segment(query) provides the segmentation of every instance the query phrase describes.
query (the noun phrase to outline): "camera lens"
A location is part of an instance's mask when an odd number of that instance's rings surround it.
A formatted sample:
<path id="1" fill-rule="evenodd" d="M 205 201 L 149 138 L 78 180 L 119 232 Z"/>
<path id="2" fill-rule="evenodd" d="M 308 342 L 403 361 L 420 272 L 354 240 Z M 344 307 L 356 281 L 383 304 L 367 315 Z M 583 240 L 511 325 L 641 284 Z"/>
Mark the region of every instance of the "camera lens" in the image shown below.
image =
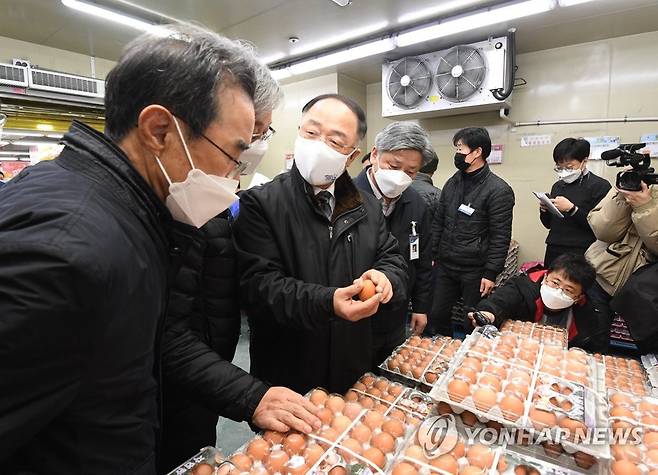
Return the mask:
<path id="1" fill-rule="evenodd" d="M 641 178 L 640 174 L 634 171 L 627 171 L 621 172 L 617 175 L 617 187 L 624 190 L 631 191 L 639 191 L 642 189 L 641 182 Z"/>

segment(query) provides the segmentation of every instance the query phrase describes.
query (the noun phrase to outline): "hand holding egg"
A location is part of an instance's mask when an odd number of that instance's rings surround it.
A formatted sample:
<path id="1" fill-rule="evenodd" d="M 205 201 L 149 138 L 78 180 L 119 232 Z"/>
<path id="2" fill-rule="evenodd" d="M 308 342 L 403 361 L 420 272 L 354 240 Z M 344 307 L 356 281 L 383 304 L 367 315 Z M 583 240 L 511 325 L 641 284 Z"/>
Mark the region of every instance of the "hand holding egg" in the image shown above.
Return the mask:
<path id="1" fill-rule="evenodd" d="M 364 290 L 364 281 L 357 279 L 353 284 L 347 287 L 335 289 L 333 299 L 334 313 L 339 317 L 351 322 L 355 322 L 373 315 L 378 311 L 379 304 L 382 300 L 382 293 L 375 293 L 364 301 L 359 301 L 352 299 Z"/>
<path id="2" fill-rule="evenodd" d="M 386 275 L 382 272 L 374 269 L 371 269 L 362 274 L 360 278 L 362 280 L 371 280 L 375 284 L 376 288 L 376 292 L 382 296 L 381 301 L 383 303 L 388 303 L 391 299 L 393 295 L 392 285 Z"/>

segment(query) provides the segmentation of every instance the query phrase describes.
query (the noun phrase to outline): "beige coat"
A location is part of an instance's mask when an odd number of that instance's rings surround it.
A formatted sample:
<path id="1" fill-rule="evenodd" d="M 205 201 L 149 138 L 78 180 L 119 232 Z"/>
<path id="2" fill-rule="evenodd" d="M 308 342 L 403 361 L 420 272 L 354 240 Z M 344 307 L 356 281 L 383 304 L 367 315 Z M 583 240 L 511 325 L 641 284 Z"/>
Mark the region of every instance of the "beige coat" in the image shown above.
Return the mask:
<path id="1" fill-rule="evenodd" d="M 614 187 L 588 215 L 588 221 L 598 241 L 591 245 L 585 256 L 597 271 L 597 281 L 610 295 L 614 295 L 625 283 L 633 272 L 644 265 L 655 260 L 658 255 L 658 186 L 651 186 L 652 200 L 641 206 L 633 208 Z"/>

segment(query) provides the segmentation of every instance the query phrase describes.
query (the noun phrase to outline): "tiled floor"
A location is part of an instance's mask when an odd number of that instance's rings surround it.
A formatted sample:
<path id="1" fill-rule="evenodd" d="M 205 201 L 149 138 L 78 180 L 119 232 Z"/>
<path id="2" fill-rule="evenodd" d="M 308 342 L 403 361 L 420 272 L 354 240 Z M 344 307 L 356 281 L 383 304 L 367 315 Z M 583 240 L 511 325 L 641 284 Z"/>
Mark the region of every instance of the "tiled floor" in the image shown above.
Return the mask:
<path id="1" fill-rule="evenodd" d="M 233 452 L 254 435 L 246 422 L 238 423 L 231 420 L 219 417 L 217 428 L 217 445 L 225 454 L 229 454 Z M 240 338 L 233 363 L 249 372 L 249 349 L 248 351 L 249 341 L 248 326 L 245 318 L 243 318 Z"/>

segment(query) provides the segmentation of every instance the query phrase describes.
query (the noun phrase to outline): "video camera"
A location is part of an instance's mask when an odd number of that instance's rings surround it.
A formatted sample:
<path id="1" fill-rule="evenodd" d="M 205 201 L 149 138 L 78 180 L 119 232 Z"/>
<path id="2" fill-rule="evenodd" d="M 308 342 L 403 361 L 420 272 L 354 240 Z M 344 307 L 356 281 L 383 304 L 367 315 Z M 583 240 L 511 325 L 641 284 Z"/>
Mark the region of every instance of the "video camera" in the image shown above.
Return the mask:
<path id="1" fill-rule="evenodd" d="M 603 152 L 601 156 L 608 166 L 622 167 L 631 166 L 633 170 L 622 171 L 617 174 L 616 183 L 617 188 L 628 191 L 642 191 L 642 181 L 648 185 L 658 184 L 658 174 L 654 173 L 655 169 L 650 166 L 651 162 L 650 155 L 637 153 L 637 151 L 645 147 L 646 143 L 638 143 L 636 144 L 622 144 L 617 148 Z"/>

